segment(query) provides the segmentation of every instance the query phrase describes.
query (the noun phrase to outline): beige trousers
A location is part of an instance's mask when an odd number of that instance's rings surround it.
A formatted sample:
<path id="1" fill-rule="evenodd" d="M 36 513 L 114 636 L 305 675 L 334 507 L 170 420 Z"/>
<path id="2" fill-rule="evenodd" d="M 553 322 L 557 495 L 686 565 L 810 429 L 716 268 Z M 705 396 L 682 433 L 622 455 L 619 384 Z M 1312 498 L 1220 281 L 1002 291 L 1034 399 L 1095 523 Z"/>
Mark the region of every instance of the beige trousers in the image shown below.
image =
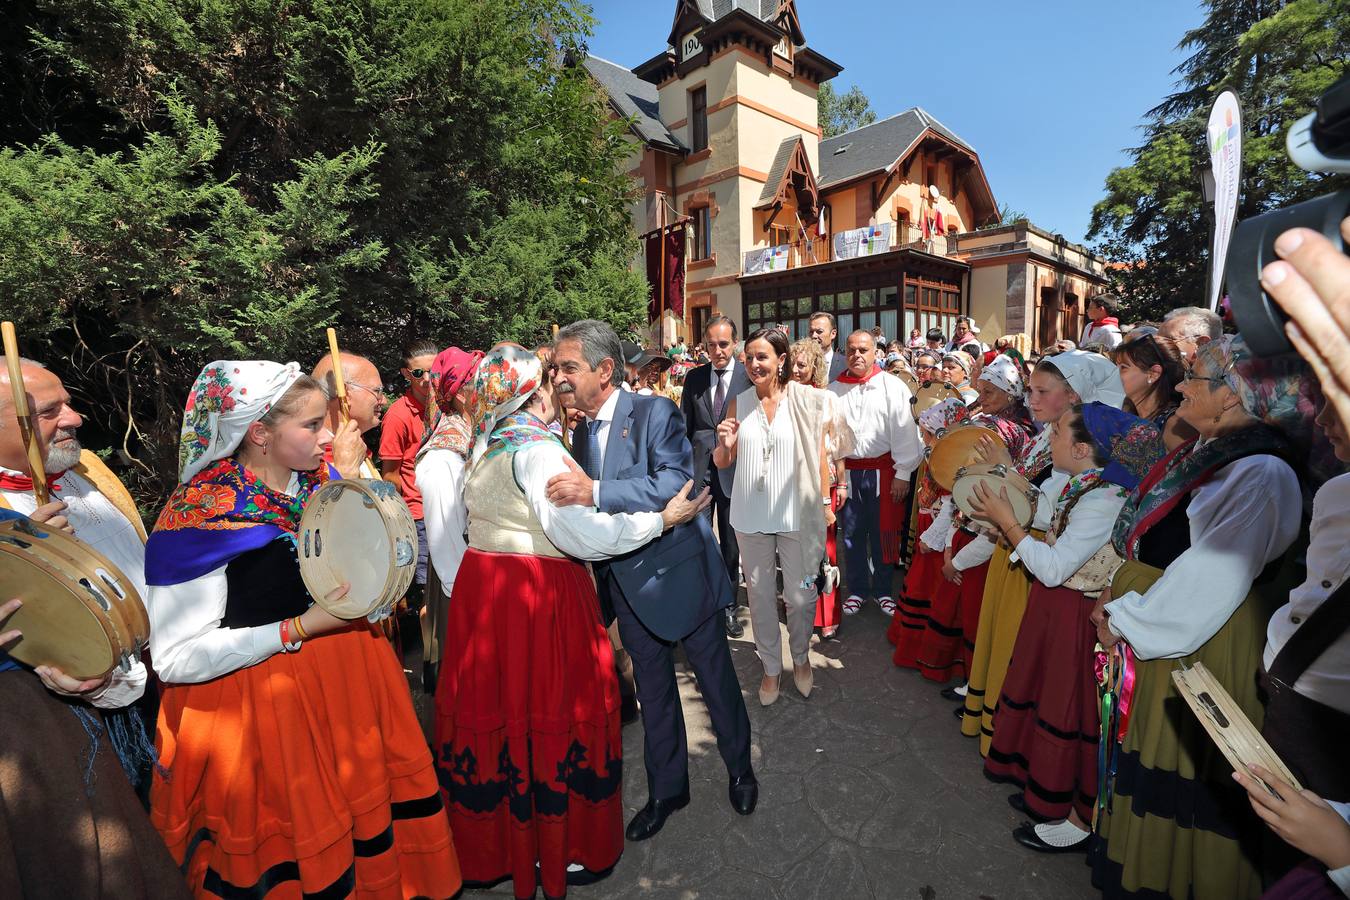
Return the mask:
<path id="1" fill-rule="evenodd" d="M 749 610 L 758 655 L 768 676 L 780 675 L 783 667 L 780 629 L 777 611 L 776 569 L 781 567 L 783 575 L 783 592 L 791 658 L 795 666 L 807 662 L 818 594 L 814 584 L 804 588 L 801 581 L 809 575 L 803 569 L 798 532 L 774 534 L 736 532 L 746 579 Z"/>

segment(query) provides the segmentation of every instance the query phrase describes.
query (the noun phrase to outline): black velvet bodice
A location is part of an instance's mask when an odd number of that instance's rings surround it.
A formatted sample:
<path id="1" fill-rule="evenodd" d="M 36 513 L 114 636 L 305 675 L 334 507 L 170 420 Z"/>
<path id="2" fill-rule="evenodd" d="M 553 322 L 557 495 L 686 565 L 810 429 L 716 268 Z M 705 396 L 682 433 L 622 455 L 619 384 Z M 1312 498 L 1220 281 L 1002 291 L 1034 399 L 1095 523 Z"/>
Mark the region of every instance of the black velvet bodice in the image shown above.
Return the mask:
<path id="1" fill-rule="evenodd" d="M 1137 557 L 1140 562 L 1164 570 L 1191 546 L 1190 521 L 1187 513 L 1193 494 L 1187 494 L 1164 518 L 1140 536 Z"/>
<path id="2" fill-rule="evenodd" d="M 237 557 L 226 565 L 228 592 L 222 627 L 238 628 L 269 624 L 304 613 L 312 601 L 301 576 L 294 542 L 288 539 L 277 539 Z"/>

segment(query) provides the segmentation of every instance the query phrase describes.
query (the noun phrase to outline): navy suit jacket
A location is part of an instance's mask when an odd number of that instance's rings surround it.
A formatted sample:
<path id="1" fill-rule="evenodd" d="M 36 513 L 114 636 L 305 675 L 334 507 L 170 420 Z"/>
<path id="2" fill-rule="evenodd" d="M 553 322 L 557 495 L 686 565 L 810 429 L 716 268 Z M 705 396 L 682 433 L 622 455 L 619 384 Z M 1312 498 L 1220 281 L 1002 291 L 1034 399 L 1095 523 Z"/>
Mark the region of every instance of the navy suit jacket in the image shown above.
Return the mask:
<path id="1" fill-rule="evenodd" d="M 716 429 L 722 420 L 715 415 L 713 402 L 715 393 L 712 387 L 712 364 L 704 364 L 687 373 L 681 396 L 681 410 L 684 415 L 686 434 L 692 447 L 692 459 L 695 490 L 699 491 L 713 480 L 711 455 L 716 443 Z M 752 385 L 742 364 L 736 362 L 731 376 L 726 399 L 728 404 Z"/>
<path id="2" fill-rule="evenodd" d="M 684 638 L 719 609 L 731 605 L 733 598 L 725 567 L 706 516 L 697 516 L 690 522 L 672 529 L 636 551 L 595 564 L 598 591 L 609 592 L 612 578 L 643 625 L 660 638 L 672 642 Z M 599 489 L 600 511 L 610 513 L 661 511 L 691 477 L 691 450 L 680 411 L 668 398 L 620 392 L 606 442 Z M 574 447 L 581 436 L 582 423 L 574 434 Z"/>

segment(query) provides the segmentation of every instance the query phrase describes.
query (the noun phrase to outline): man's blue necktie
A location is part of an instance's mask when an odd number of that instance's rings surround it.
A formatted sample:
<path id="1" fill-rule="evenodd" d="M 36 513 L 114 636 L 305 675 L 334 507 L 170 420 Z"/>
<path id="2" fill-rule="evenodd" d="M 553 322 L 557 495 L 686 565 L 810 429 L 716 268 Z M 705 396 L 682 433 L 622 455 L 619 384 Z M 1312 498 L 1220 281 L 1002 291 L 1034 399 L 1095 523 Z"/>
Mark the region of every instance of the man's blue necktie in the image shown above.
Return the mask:
<path id="1" fill-rule="evenodd" d="M 599 480 L 600 454 L 595 435 L 599 425 L 598 421 L 585 421 L 575 429 L 574 450 L 574 459 L 591 480 Z"/>

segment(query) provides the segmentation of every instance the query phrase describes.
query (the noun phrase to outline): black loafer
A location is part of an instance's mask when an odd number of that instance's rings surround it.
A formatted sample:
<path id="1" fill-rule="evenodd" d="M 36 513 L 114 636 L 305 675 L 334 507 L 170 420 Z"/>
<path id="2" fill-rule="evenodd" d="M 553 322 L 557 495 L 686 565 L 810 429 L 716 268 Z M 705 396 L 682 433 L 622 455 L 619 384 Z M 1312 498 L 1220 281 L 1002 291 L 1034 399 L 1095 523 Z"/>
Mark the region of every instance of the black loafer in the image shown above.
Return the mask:
<path id="1" fill-rule="evenodd" d="M 666 821 L 672 813 L 687 806 L 691 800 L 687 787 L 681 794 L 673 798 L 663 799 L 649 799 L 645 807 L 635 815 L 626 828 L 625 835 L 629 841 L 638 842 L 651 838 L 662 829 Z"/>
<path id="2" fill-rule="evenodd" d="M 734 810 L 739 814 L 745 816 L 751 815 L 756 808 L 758 796 L 758 784 L 753 772 L 748 772 L 744 775 L 729 780 L 729 799 Z"/>
<path id="3" fill-rule="evenodd" d="M 1048 844 L 1037 835 L 1033 823 L 1025 822 L 1013 830 L 1013 837 L 1020 845 L 1038 852 L 1052 854 L 1080 853 L 1085 852 L 1088 847 L 1090 835 L 1085 834 L 1083 839 L 1069 846 L 1059 847 Z"/>
<path id="4" fill-rule="evenodd" d="M 733 609 L 727 608 L 725 615 L 725 627 L 728 637 L 733 638 L 739 638 L 743 636 L 744 632 L 744 625 L 739 621 Z"/>
<path id="5" fill-rule="evenodd" d="M 959 719 L 963 719 L 965 714 L 965 706 L 961 706 L 954 708 L 953 713 L 955 717 Z"/>
<path id="6" fill-rule="evenodd" d="M 964 704 L 965 699 L 965 695 L 958 693 L 956 688 L 944 688 L 939 695 L 944 699 L 950 701 Z"/>
<path id="7" fill-rule="evenodd" d="M 566 885 L 571 886 L 584 886 L 597 883 L 612 874 L 614 867 L 612 866 L 602 871 L 594 871 L 584 868 L 577 871 L 567 871 L 566 876 Z"/>

